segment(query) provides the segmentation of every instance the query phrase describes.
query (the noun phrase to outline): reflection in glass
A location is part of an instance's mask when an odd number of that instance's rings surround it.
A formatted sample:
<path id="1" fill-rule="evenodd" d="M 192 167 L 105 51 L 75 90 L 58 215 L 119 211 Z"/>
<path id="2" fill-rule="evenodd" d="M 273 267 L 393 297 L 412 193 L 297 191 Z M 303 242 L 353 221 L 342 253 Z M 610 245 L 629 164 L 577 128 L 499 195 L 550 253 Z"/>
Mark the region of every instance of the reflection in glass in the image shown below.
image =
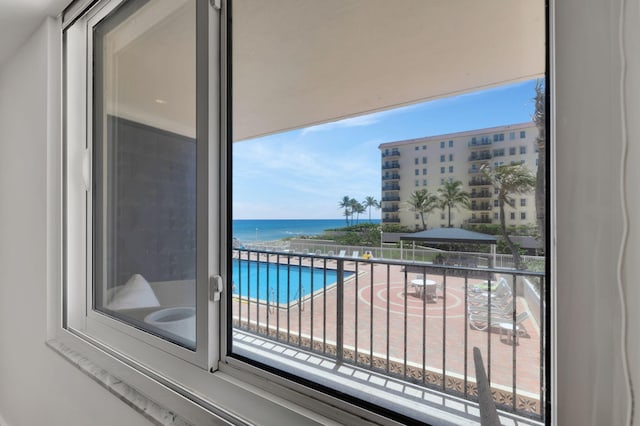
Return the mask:
<path id="1" fill-rule="evenodd" d="M 196 193 L 195 86 L 195 1 L 128 1 L 94 27 L 93 40 L 94 67 L 93 90 L 94 217 L 93 254 L 94 308 L 134 326 L 190 348 L 195 348 Z"/>

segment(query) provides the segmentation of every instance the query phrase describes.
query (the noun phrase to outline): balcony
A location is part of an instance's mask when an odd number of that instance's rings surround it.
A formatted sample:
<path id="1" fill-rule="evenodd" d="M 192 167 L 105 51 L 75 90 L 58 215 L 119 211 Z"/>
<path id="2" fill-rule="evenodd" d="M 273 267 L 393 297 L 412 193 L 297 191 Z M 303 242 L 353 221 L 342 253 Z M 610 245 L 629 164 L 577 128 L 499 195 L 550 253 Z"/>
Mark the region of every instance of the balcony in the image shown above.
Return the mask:
<path id="1" fill-rule="evenodd" d="M 459 398 L 455 415 L 468 416 L 463 400 L 477 401 L 477 387 L 472 352 L 477 346 L 484 354 L 490 390 L 500 411 L 517 417 L 516 424 L 534 424 L 542 419 L 547 408 L 544 402 L 546 347 L 544 329 L 539 319 L 544 317 L 542 302 L 533 303 L 516 292 L 516 282 L 545 294 L 545 274 L 471 265 L 488 264 L 487 254 L 446 255 L 438 265 L 423 261 L 384 260 L 381 248 L 371 248 L 374 259 L 365 260 L 357 257 L 334 256 L 333 252 L 362 253 L 362 247 L 309 247 L 299 253 L 246 250 L 234 250 L 233 257 L 241 265 L 234 276 L 235 287 L 231 304 L 234 341 L 246 351 L 266 351 L 271 348 L 271 357 L 283 357 L 282 365 L 294 363 L 302 370 L 332 376 L 337 386 L 356 385 L 361 392 L 382 397 L 407 398 L 418 409 L 435 408 L 448 397 Z M 315 271 L 321 271 L 306 290 L 298 277 Z M 249 273 L 251 265 L 269 265 L 254 276 Z M 282 279 L 270 279 L 266 271 L 274 269 Z M 498 300 L 505 300 L 504 314 L 498 314 Z"/>
<path id="2" fill-rule="evenodd" d="M 386 196 L 382 198 L 381 201 L 386 202 L 400 201 L 400 197 L 398 196 Z"/>
<path id="3" fill-rule="evenodd" d="M 396 149 L 386 153 L 382 153 L 382 157 L 385 158 L 399 157 L 400 155 L 400 151 Z"/>
<path id="4" fill-rule="evenodd" d="M 492 184 L 490 179 L 482 178 L 474 178 L 469 181 L 468 185 L 471 186 L 489 186 Z"/>
<path id="5" fill-rule="evenodd" d="M 397 163 L 393 163 L 391 164 L 386 164 L 382 166 L 383 171 L 384 170 L 399 169 L 400 167 L 401 166 Z"/>
<path id="6" fill-rule="evenodd" d="M 400 219 L 398 218 L 392 217 L 394 218 L 382 218 L 382 223 L 400 223 Z"/>
<path id="7" fill-rule="evenodd" d="M 400 179 L 400 175 L 398 174 L 394 174 L 390 175 L 386 175 L 382 177 L 382 180 L 398 180 Z"/>
<path id="8" fill-rule="evenodd" d="M 387 184 L 382 187 L 383 192 L 384 191 L 398 191 L 400 190 L 400 186 L 397 184 Z"/>
<path id="9" fill-rule="evenodd" d="M 492 210 L 492 205 L 488 203 L 483 203 L 479 204 L 472 204 L 470 209 L 473 211 L 488 211 Z"/>
<path id="10" fill-rule="evenodd" d="M 484 139 L 486 140 L 477 140 L 473 141 L 473 140 L 468 143 L 468 147 L 471 148 L 483 147 L 490 146 L 493 144 L 492 140 L 488 139 Z"/>
<path id="11" fill-rule="evenodd" d="M 483 161 L 488 160 L 492 158 L 492 156 L 491 152 L 487 151 L 484 152 L 476 153 L 475 152 L 470 155 L 468 159 L 468 161 Z"/>
<path id="12" fill-rule="evenodd" d="M 492 198 L 492 193 L 489 191 L 481 191 L 479 192 L 472 192 L 469 194 L 469 198 L 473 199 L 484 198 Z"/>
<path id="13" fill-rule="evenodd" d="M 395 207 L 388 207 L 382 208 L 382 212 L 387 213 L 393 212 L 397 212 L 399 211 L 399 207 L 397 206 L 393 206 Z"/>

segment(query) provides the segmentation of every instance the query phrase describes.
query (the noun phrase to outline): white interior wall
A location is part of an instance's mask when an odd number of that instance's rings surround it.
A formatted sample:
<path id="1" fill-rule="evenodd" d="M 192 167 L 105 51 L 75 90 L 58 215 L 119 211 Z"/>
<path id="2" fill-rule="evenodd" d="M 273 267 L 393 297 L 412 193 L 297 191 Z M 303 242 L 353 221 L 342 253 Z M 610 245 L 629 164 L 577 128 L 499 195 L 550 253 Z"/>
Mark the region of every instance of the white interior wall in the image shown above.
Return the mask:
<path id="1" fill-rule="evenodd" d="M 46 346 L 47 316 L 46 295 L 47 273 L 46 184 L 47 166 L 46 162 L 48 118 L 58 120 L 58 116 L 48 116 L 48 50 L 60 39 L 56 23 L 49 18 L 0 70 L 0 422 L 1 426 L 66 425 L 149 425 L 148 421 Z"/>

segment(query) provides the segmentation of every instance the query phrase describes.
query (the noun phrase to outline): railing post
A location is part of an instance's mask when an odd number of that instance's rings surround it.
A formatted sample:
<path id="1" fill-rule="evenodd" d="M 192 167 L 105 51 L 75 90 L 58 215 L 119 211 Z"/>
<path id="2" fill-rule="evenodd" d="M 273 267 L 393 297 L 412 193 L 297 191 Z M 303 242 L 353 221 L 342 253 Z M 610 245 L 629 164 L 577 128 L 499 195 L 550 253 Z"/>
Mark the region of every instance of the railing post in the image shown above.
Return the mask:
<path id="1" fill-rule="evenodd" d="M 344 352 L 343 350 L 344 346 L 344 259 L 337 259 L 337 282 L 336 325 L 336 361 L 339 365 L 343 362 Z"/>

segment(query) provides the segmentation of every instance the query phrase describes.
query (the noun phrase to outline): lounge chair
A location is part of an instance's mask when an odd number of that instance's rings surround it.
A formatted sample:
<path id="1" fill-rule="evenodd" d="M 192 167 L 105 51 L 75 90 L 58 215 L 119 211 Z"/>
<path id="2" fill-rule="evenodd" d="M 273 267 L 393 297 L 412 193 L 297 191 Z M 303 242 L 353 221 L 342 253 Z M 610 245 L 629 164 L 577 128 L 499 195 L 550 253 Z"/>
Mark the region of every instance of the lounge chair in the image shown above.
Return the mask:
<path id="1" fill-rule="evenodd" d="M 321 250 L 316 250 L 315 252 L 315 256 L 321 256 L 322 254 Z"/>
<path id="2" fill-rule="evenodd" d="M 522 330 L 521 323 L 526 320 L 529 316 L 528 312 L 525 311 L 517 314 L 514 322 L 512 314 L 505 316 L 492 313 L 491 318 L 489 318 L 488 313 L 469 313 L 469 323 L 470 327 L 476 330 L 484 331 L 491 327 L 492 328 L 499 327 L 502 333 L 511 331 L 512 335 L 515 328 L 515 342 L 517 345 L 518 337 Z"/>
<path id="3" fill-rule="evenodd" d="M 330 250 L 331 251 L 328 251 L 327 255 L 329 256 L 333 256 L 335 255 L 334 251 Z"/>
<path id="4" fill-rule="evenodd" d="M 511 288 L 503 277 L 499 281 L 495 291 L 490 292 L 486 291 L 478 292 L 470 292 L 468 295 L 468 301 L 473 304 L 477 304 L 482 303 L 486 304 L 489 300 L 493 303 L 496 302 L 500 302 L 512 296 Z"/>
<path id="5" fill-rule="evenodd" d="M 352 256 L 352 258 L 356 258 L 355 259 L 359 258 L 359 251 L 353 251 Z"/>
<path id="6" fill-rule="evenodd" d="M 340 250 L 339 254 L 338 252 L 338 257 L 342 257 L 341 258 L 345 257 L 346 254 L 346 250 Z"/>

